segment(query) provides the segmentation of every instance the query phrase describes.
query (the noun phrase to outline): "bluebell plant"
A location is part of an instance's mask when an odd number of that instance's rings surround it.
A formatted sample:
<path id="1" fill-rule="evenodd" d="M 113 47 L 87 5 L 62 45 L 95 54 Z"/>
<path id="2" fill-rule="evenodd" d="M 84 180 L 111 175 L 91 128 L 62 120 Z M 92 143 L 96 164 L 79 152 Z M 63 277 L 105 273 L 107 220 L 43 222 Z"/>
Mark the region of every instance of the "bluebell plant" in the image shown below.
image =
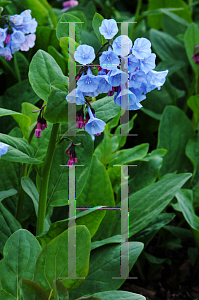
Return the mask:
<path id="1" fill-rule="evenodd" d="M 67 101 L 78 105 L 82 105 L 82 109 L 77 112 L 77 128 L 81 129 L 83 128 L 92 136 L 93 141 L 96 135 L 100 135 L 103 131 L 105 126 L 105 122 L 95 117 L 95 113 L 87 97 L 95 97 L 102 93 L 108 93 L 108 96 L 114 96 L 114 102 L 124 110 L 138 110 L 143 106 L 139 103 L 146 98 L 146 94 L 156 88 L 159 90 L 164 83 L 168 70 L 159 72 L 154 71 L 156 55 L 151 52 L 151 44 L 149 40 L 145 38 L 137 38 L 133 44 L 130 38 L 125 35 L 121 35 L 112 40 L 118 32 L 117 22 L 113 19 L 104 19 L 99 28 L 100 32 L 108 42 L 103 45 L 95 56 L 94 47 L 87 45 L 79 45 L 74 54 L 75 61 L 82 65 L 76 77 L 77 87 L 66 96 Z M 93 75 L 92 70 L 92 63 L 99 58 L 98 76 Z M 84 120 L 84 115 L 83 104 L 88 110 L 86 120 Z M 101 54 L 100 50 L 106 47 Z"/>
<path id="2" fill-rule="evenodd" d="M 0 55 L 5 57 L 6 60 L 11 60 L 15 51 L 27 51 L 35 45 L 36 36 L 35 34 L 38 23 L 31 15 L 31 10 L 25 10 L 19 15 L 16 14 L 12 16 L 6 15 L 1 17 L 0 19 L 4 24 L 4 28 L 0 28 Z"/>

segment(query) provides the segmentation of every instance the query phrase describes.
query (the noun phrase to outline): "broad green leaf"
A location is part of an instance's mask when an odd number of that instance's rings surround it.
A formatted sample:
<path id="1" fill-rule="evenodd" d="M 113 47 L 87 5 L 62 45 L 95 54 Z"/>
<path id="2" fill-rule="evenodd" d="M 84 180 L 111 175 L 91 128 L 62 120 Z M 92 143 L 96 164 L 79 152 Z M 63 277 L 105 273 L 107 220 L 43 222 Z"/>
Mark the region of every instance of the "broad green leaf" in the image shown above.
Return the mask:
<path id="1" fill-rule="evenodd" d="M 37 29 L 37 37 L 35 43 L 35 47 L 34 45 L 35 52 L 40 49 L 41 49 L 45 51 L 49 50 L 48 49 L 49 44 L 50 45 L 54 46 L 58 51 L 59 47 L 59 42 L 57 39 L 56 34 L 56 30 L 55 28 L 51 28 L 44 26 L 38 26 Z"/>
<path id="2" fill-rule="evenodd" d="M 190 227 L 198 231 L 199 231 L 199 217 L 195 214 L 193 204 L 193 194 L 192 190 L 185 189 L 181 189 L 176 193 L 176 197 L 181 208 L 183 215 Z"/>
<path id="3" fill-rule="evenodd" d="M 3 254 L 3 248 L 8 238 L 16 231 L 21 228 L 21 226 L 20 224 L 14 217 L 4 206 L 1 202 L 0 204 L 0 253 Z M 16 194 L 16 192 L 14 193 L 9 193 L 11 194 L 6 196 L 6 197 L 11 196 L 14 194 Z M 0 193 L 4 193 L 6 192 L 2 192 Z M 9 191 L 11 191 L 10 189 Z"/>
<path id="4" fill-rule="evenodd" d="M 55 59 L 57 63 L 60 67 L 64 75 L 65 73 L 66 75 L 67 65 L 68 63 L 64 56 L 60 53 L 59 52 L 59 51 L 54 48 L 56 47 L 54 47 L 50 45 L 51 46 L 48 46 L 47 50 L 50 55 Z"/>
<path id="5" fill-rule="evenodd" d="M 10 110 L 2 108 L 0 108 L 0 117 L 5 116 L 12 116 L 16 122 L 17 122 L 21 129 L 25 138 L 27 137 L 29 127 L 31 123 L 31 121 L 29 117 L 17 112 Z"/>
<path id="6" fill-rule="evenodd" d="M 145 247 L 147 246 L 150 241 L 160 229 L 173 220 L 175 216 L 175 214 L 171 213 L 162 213 L 159 215 L 150 223 L 143 229 L 133 236 L 132 239 L 134 241 L 138 241 L 144 243 Z"/>
<path id="7" fill-rule="evenodd" d="M 5 134 L 1 134 L 0 132 L 0 141 L 9 145 L 17 149 L 31 157 L 35 156 L 34 155 L 34 151 L 33 148 L 29 145 L 28 141 L 22 138 L 16 138 Z"/>
<path id="8" fill-rule="evenodd" d="M 33 147 L 34 151 L 34 157 L 38 159 L 39 160 L 43 160 L 46 154 L 47 149 L 49 142 L 50 137 L 53 124 L 48 122 L 47 124 L 47 128 L 44 129 L 46 130 L 43 130 L 40 138 L 36 138 L 35 133 L 31 141 L 31 146 Z M 33 129 L 36 124 L 37 123 L 33 123 L 30 127 L 30 129 L 29 134 Z"/>
<path id="9" fill-rule="evenodd" d="M 52 8 L 49 3 L 45 0 L 33 0 L 35 1 L 29 0 L 23 0 L 24 5 L 30 9 L 31 9 L 31 13 L 33 17 L 35 17 L 39 25 L 50 25 L 50 27 L 56 27 L 57 23 L 57 19 L 55 14 L 54 13 Z"/>
<path id="10" fill-rule="evenodd" d="M 77 207 L 94 207 L 98 205 L 101 205 L 109 207 L 115 207 L 115 204 L 113 192 L 110 180 L 106 172 L 106 170 L 102 163 L 97 159 L 95 155 L 93 155 L 88 172 L 87 179 L 84 184 L 84 188 L 77 198 L 76 203 Z M 106 214 L 101 223 L 98 230 L 94 236 L 92 240 L 97 240 L 109 237 L 113 228 L 115 219 L 115 210 L 110 210 L 105 212 Z"/>
<path id="11" fill-rule="evenodd" d="M 185 173 L 183 174 L 173 175 L 169 175 L 165 178 L 163 178 L 159 181 L 137 192 L 130 195 L 129 200 L 129 235 L 131 236 L 138 232 L 146 226 L 162 212 L 164 208 L 168 205 L 175 195 L 176 193 L 193 174 Z"/>
<path id="12" fill-rule="evenodd" d="M 171 265 L 171 260 L 168 258 L 158 258 L 146 252 L 144 252 L 144 255 L 148 261 L 152 264 L 160 264 L 160 265 L 164 263 L 165 262 L 170 265 Z"/>
<path id="13" fill-rule="evenodd" d="M 171 0 L 163 1 L 165 0 L 157 0 L 159 1 L 150 0 L 149 2 L 149 6 L 148 10 L 149 12 L 153 12 L 153 10 L 160 8 L 167 8 L 175 9 L 176 7 L 176 10 L 172 10 L 173 13 L 180 17 L 189 22 L 191 22 L 191 14 L 186 3 L 185 2 L 181 0 L 177 0 L 173 1 Z M 158 15 L 148 16 L 149 26 L 153 28 L 160 29 L 162 26 L 162 14 L 160 14 Z M 162 12 L 165 13 L 166 9 L 162 10 Z M 160 13 L 161 11 L 161 9 L 160 9 Z"/>
<path id="14" fill-rule="evenodd" d="M 97 147 L 94 152 L 94 153 L 99 160 L 102 160 L 105 156 L 110 154 L 111 152 L 112 145 L 111 144 L 111 139 L 110 135 L 108 131 L 108 125 L 106 125 L 104 131 L 103 130 L 104 136 L 104 137 L 102 141 Z"/>
<path id="15" fill-rule="evenodd" d="M 77 277 L 86 277 L 88 272 L 89 266 L 90 246 L 91 248 L 90 234 L 88 230 L 85 226 L 76 226 L 76 247 L 74 246 L 76 249 L 76 253 L 74 256 L 74 251 L 69 253 L 68 252 L 68 234 L 74 234 L 75 227 L 70 228 L 58 236 L 49 243 L 46 246 L 41 252 L 38 258 L 35 266 L 34 279 L 35 282 L 42 287 L 49 297 L 50 292 L 53 287 L 53 280 L 57 279 L 70 291 L 78 287 L 85 279 L 71 279 Z M 75 264 L 75 258 L 76 256 L 76 274 L 68 274 L 68 260 L 72 260 Z M 62 279 L 65 277 L 69 277 L 70 279 Z"/>
<path id="16" fill-rule="evenodd" d="M 32 200 L 35 209 L 35 213 L 37 217 L 38 215 L 38 210 L 39 198 L 39 194 L 36 187 L 31 179 L 27 177 L 22 177 L 21 180 L 21 185 L 23 189 L 26 193 L 28 195 L 29 195 Z M 51 224 L 51 223 L 48 217 L 46 217 L 45 222 L 45 230 L 48 230 Z"/>
<path id="17" fill-rule="evenodd" d="M 1 159 L 9 161 L 17 162 L 26 163 L 38 164 L 43 162 L 34 158 L 33 148 L 28 144 L 27 140 L 21 139 L 22 138 L 17 138 L 2 134 L 0 134 L 0 141 L 1 141 L 9 145 L 8 149 L 6 154 L 2 155 Z"/>
<path id="18" fill-rule="evenodd" d="M 119 235 L 115 235 L 105 239 L 98 241 L 92 242 L 91 245 L 91 250 L 93 250 L 102 246 L 109 244 L 117 244 L 121 242 L 121 234 Z"/>
<path id="19" fill-rule="evenodd" d="M 194 115 L 195 128 L 197 127 L 199 120 L 199 95 L 195 95 L 191 96 L 187 101 L 187 104 L 191 109 L 193 111 Z"/>
<path id="20" fill-rule="evenodd" d="M 14 59 L 15 73 L 18 73 L 18 78 L 20 81 L 23 80 L 27 79 L 28 75 L 27 77 L 29 67 L 29 63 L 25 56 L 20 52 L 16 51 L 14 54 Z"/>
<path id="21" fill-rule="evenodd" d="M 171 201 L 177 192 L 192 175 L 193 174 L 187 173 L 182 174 L 168 174 L 163 177 L 159 181 L 144 188 L 130 195 L 129 200 L 129 237 L 134 235 L 144 228 L 160 214 L 163 210 Z M 116 226 L 112 234 L 116 235 L 121 233 L 121 217 L 116 219 Z M 120 202 L 117 206 L 121 206 Z"/>
<path id="22" fill-rule="evenodd" d="M 1 169 L 0 176 L 0 190 L 2 191 L 12 189 L 14 189 L 18 191 L 20 190 L 20 180 L 22 169 L 22 165 L 18 163 L 7 161 L 0 159 L 0 171 Z M 18 200 L 19 195 L 15 194 L 3 200 L 1 199 L 3 204 L 8 211 L 10 211 L 14 217 L 16 214 L 16 208 L 17 210 L 16 204 Z"/>
<path id="23" fill-rule="evenodd" d="M 5 245 L 3 252 L 3 258 L 0 263 L 0 270 L 1 268 L 0 279 L 1 284 L 0 287 L 0 299 L 10 300 L 11 299 L 18 299 L 19 293 L 17 286 L 20 279 L 24 279 L 33 280 L 34 269 L 37 258 L 41 250 L 39 243 L 33 235 L 28 231 L 23 229 L 19 229 L 10 236 Z"/>
<path id="24" fill-rule="evenodd" d="M 159 63 L 155 69 L 156 71 L 169 70 L 169 73 L 168 71 L 167 77 L 171 76 L 174 73 L 178 71 L 187 64 L 183 61 L 178 61 L 170 59 L 171 60 L 165 60 Z M 147 96 L 147 101 L 148 99 L 148 94 Z M 159 91 L 158 92 L 159 94 Z"/>
<path id="25" fill-rule="evenodd" d="M 20 292 L 21 300 L 37 300 L 35 299 L 44 300 L 48 300 L 48 298 L 46 294 L 41 287 L 32 281 L 30 280 L 25 279 L 21 279 L 19 282 Z"/>
<path id="26" fill-rule="evenodd" d="M 82 29 L 86 30 L 87 28 L 87 18 L 85 14 L 81 8 L 79 9 L 78 8 L 79 8 L 79 4 L 78 6 L 73 8 L 72 10 L 71 8 L 69 13 L 71 13 L 69 14 L 75 16 L 81 20 L 82 24 Z M 76 10 L 75 9 L 76 7 L 78 10 Z"/>
<path id="27" fill-rule="evenodd" d="M 151 29 L 150 32 L 150 40 L 154 49 L 155 49 L 156 54 L 163 60 L 169 60 L 171 59 L 183 61 L 187 61 L 187 58 L 185 50 L 183 44 L 179 41 L 172 37 L 166 33 Z"/>
<path id="28" fill-rule="evenodd" d="M 188 229 L 175 226 L 171 226 L 167 225 L 168 226 L 164 226 L 164 229 L 168 231 L 174 236 L 178 238 L 183 239 L 192 238 L 192 234 L 190 230 Z"/>
<path id="29" fill-rule="evenodd" d="M 193 24 L 190 24 L 185 33 L 184 38 L 184 42 L 187 55 L 189 61 L 195 73 L 196 72 L 198 75 L 198 67 L 195 63 L 193 59 L 191 58 L 194 54 L 194 48 L 198 43 L 199 45 L 199 28 L 197 24 L 195 23 L 191 23 Z"/>
<path id="30" fill-rule="evenodd" d="M 143 158 L 138 162 L 137 167 L 130 167 L 129 170 L 130 177 L 129 184 L 129 194 L 133 193 L 155 182 L 157 178 L 158 174 L 159 171 L 162 165 L 163 158 L 165 155 L 167 151 L 164 149 L 158 149 L 154 150 Z"/>
<path id="31" fill-rule="evenodd" d="M 125 145 L 128 133 L 131 131 L 134 125 L 134 121 L 137 116 L 137 114 L 135 114 L 128 123 L 125 123 L 118 126 L 117 127 L 114 133 L 115 134 L 119 134 L 119 136 L 117 136 L 117 140 L 119 144 L 119 148 L 123 147 Z M 113 138 L 110 139 L 113 140 L 115 139 L 114 135 Z M 121 137 L 120 135 L 121 133 Z M 124 112 L 125 114 L 125 111 Z"/>
<path id="32" fill-rule="evenodd" d="M 143 158 L 147 153 L 149 148 L 149 144 L 142 144 L 140 145 L 139 145 L 129 149 L 126 149 L 120 150 L 112 154 L 108 155 L 105 158 L 104 156 L 103 163 L 105 164 L 109 163 L 109 167 L 114 165 L 115 164 L 124 164 L 138 160 Z"/>
<path id="33" fill-rule="evenodd" d="M 48 121 L 54 124 L 59 123 L 67 123 L 68 121 L 68 103 L 66 99 L 66 95 L 68 94 L 68 87 L 65 83 L 65 85 L 61 84 L 55 84 L 51 89 L 51 91 L 48 97 L 48 101 L 46 109 L 45 108 L 44 118 Z"/>
<path id="34" fill-rule="evenodd" d="M 38 101 L 39 101 L 39 97 L 34 93 L 33 89 L 32 89 L 28 79 L 26 79 L 18 83 L 7 89 L 1 99 L 2 99 L 2 104 L 0 100 L 0 107 L 5 108 L 11 110 L 13 110 L 13 106 L 16 112 L 21 112 L 21 108 L 22 104 L 28 100 L 28 102 L 34 104 Z M 0 124 L 1 132 L 3 133 L 7 133 L 16 126 L 15 120 L 10 116 L 5 116 L 4 118 L 0 118 Z"/>
<path id="35" fill-rule="evenodd" d="M 102 300 L 146 300 L 146 298 L 144 296 L 137 294 L 125 291 L 107 291 L 105 292 L 101 292 L 93 294 L 94 297 L 98 297 Z"/>
<path id="36" fill-rule="evenodd" d="M 108 96 L 93 102 L 92 103 L 92 107 L 95 109 L 96 113 L 96 118 L 98 118 L 106 122 L 111 119 L 119 113 L 120 109 L 120 107 L 115 104 L 114 101 L 114 97 L 112 96 Z"/>
<path id="37" fill-rule="evenodd" d="M 60 19 L 57 26 L 56 31 L 57 37 L 59 40 L 64 37 L 69 37 L 69 33 L 70 35 L 70 39 L 71 38 L 78 43 L 80 42 L 81 36 L 82 24 L 77 24 L 82 21 L 81 20 L 75 16 L 71 15 L 67 13 L 64 13 Z M 70 32 L 69 32 L 69 28 L 70 28 Z M 71 26 L 71 28 L 69 27 Z"/>
<path id="38" fill-rule="evenodd" d="M 52 58 L 49 54 L 42 50 L 39 50 L 34 56 L 30 64 L 29 73 L 29 79 L 33 89 L 37 95 L 43 99 L 43 100 L 48 101 L 48 97 L 51 91 L 51 86 L 58 84 L 67 84 L 67 77 L 63 75 L 61 69 L 56 62 L 53 57 Z"/>
<path id="39" fill-rule="evenodd" d="M 164 85 L 159 91 L 156 89 L 147 94 L 147 99 L 142 101 L 142 103 L 144 107 L 141 108 L 141 111 L 153 118 L 159 121 L 161 120 L 162 114 L 166 106 L 170 105 L 172 104 L 172 100 L 165 87 Z"/>
<path id="40" fill-rule="evenodd" d="M 194 185 L 198 182 L 199 178 L 199 153 L 198 148 L 199 142 L 199 138 L 198 134 L 196 134 L 191 138 L 190 138 L 186 146 L 186 147 L 185 151 L 187 156 L 191 161 L 194 167 L 193 174 L 192 185 Z"/>
<path id="41" fill-rule="evenodd" d="M 10 196 L 15 195 L 16 195 L 18 191 L 14 189 L 8 189 L 10 190 L 1 191 L 0 194 L 0 202 L 4 199 Z"/>
<path id="42" fill-rule="evenodd" d="M 49 181 L 48 198 L 48 206 L 61 206 L 68 205 L 68 169 L 67 163 L 69 158 L 65 151 L 70 142 L 65 139 L 58 147 L 55 152 L 52 163 L 51 168 Z M 74 144 L 81 143 L 81 146 L 76 146 L 75 150 L 77 155 L 77 161 L 78 165 L 83 165 L 75 168 L 76 186 L 76 197 L 78 198 L 86 184 L 89 174 L 89 170 L 91 163 L 93 152 L 93 142 L 91 136 L 86 132 L 82 130 L 80 133 L 86 136 L 76 136 L 73 140 Z M 83 207 L 88 206 L 86 203 Z M 41 154 L 44 154 L 43 150 Z M 60 140 L 62 137 L 60 135 Z M 78 204 L 77 206 L 82 206 Z M 99 204 L 94 205 L 94 206 L 98 205 Z"/>
<path id="43" fill-rule="evenodd" d="M 32 111 L 37 110 L 38 110 L 38 106 L 37 108 L 36 106 L 31 104 L 32 103 L 24 102 L 22 104 L 22 114 L 26 115 L 27 116 L 31 119 L 31 124 L 35 123 L 36 122 L 37 122 L 38 113 L 32 113 Z M 29 129 L 30 131 L 30 128 Z"/>
<path id="44" fill-rule="evenodd" d="M 7 6 L 6 5 L 11 3 L 11 1 L 1 1 L 0 4 L 1 7 Z M 3 11 L 3 10 L 2 9 L 2 11 Z"/>
<path id="45" fill-rule="evenodd" d="M 84 297 L 85 296 L 81 297 L 75 300 L 101 300 L 101 298 L 93 297 L 95 296 L 86 296 Z"/>
<path id="46" fill-rule="evenodd" d="M 96 35 L 102 45 L 106 43 L 106 40 L 103 35 L 102 36 L 99 30 L 99 26 L 100 27 L 102 22 L 104 19 L 99 13 L 95 13 L 94 17 L 93 18 L 92 25 Z"/>
<path id="47" fill-rule="evenodd" d="M 53 281 L 53 286 L 54 296 L 55 300 L 67 300 L 69 299 L 69 295 L 67 290 L 66 288 L 59 280 L 55 279 Z"/>
<path id="48" fill-rule="evenodd" d="M 85 225 L 88 229 L 92 238 L 93 236 L 96 232 L 99 226 L 99 225 L 103 218 L 106 212 L 105 210 L 99 210 L 96 208 L 92 208 L 94 209 L 89 209 L 80 213 L 78 213 L 74 219 L 76 219 L 76 225 Z M 69 219 L 65 219 L 67 220 L 63 220 L 55 222 L 51 224 L 49 230 L 46 232 L 37 237 L 42 246 L 43 249 L 46 244 L 47 244 L 54 238 L 55 238 L 60 234 L 66 230 L 68 229 L 68 225 Z"/>
<path id="49" fill-rule="evenodd" d="M 123 283 L 126 279 L 121 279 L 113 280 L 112 277 L 120 277 L 120 243 L 118 244 L 111 244 L 103 246 L 91 251 L 91 255 L 88 275 L 85 281 L 74 291 L 69 294 L 71 300 L 75 299 L 86 294 L 93 294 L 99 292 L 110 290 L 115 290 L 119 288 Z M 129 269 L 125 270 L 125 276 L 127 277 L 129 272 L 133 266 L 141 252 L 143 248 L 143 244 L 138 242 L 129 242 Z M 123 254 L 128 258 L 128 253 Z"/>
<path id="50" fill-rule="evenodd" d="M 70 44 L 70 55 L 72 60 L 74 60 L 74 53 L 79 45 L 76 41 L 69 37 L 64 37 L 60 38 L 60 47 L 66 51 L 63 53 L 67 59 L 68 61 L 68 56 L 69 46 Z"/>
<path id="51" fill-rule="evenodd" d="M 171 12 L 170 12 L 167 10 L 162 9 L 162 11 L 164 11 L 163 19 L 162 20 L 163 26 L 163 30 L 167 33 L 174 37 L 180 34 L 184 34 L 187 28 L 187 27 L 191 24 L 182 18 Z"/>
<path id="52" fill-rule="evenodd" d="M 87 44 L 93 47 L 95 51 L 95 55 L 97 53 L 101 46 L 101 44 L 96 36 L 94 32 L 94 30 L 88 31 L 82 30 L 81 40 L 81 44 Z M 98 65 L 98 60 L 97 63 Z"/>
<path id="53" fill-rule="evenodd" d="M 187 159 L 185 153 L 185 147 L 188 141 L 194 134 L 193 128 L 190 121 L 187 117 L 184 112 L 178 108 L 173 106 L 167 106 L 165 109 L 160 123 L 158 135 L 158 143 L 157 148 L 162 148 L 167 149 L 167 152 L 163 159 L 163 164 L 160 170 L 160 174 L 161 176 L 167 173 L 171 173 L 175 171 L 182 172 L 184 171 L 184 165 Z"/>

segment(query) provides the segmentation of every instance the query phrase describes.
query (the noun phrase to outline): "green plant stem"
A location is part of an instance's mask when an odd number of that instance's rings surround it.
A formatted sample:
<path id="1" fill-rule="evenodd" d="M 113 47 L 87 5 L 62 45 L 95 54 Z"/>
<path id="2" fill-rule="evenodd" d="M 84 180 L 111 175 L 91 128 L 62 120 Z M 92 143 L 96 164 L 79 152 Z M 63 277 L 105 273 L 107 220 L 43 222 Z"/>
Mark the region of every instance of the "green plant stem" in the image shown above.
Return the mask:
<path id="1" fill-rule="evenodd" d="M 22 184 L 20 187 L 19 197 L 17 209 L 16 218 L 19 223 L 21 222 L 22 211 L 23 209 L 24 199 L 25 193 L 22 187 Z M 27 170 L 27 163 L 23 163 L 22 170 L 22 174 L 21 178 L 25 176 L 26 176 Z"/>
<path id="2" fill-rule="evenodd" d="M 19 83 L 20 81 L 21 83 L 21 77 L 18 65 L 17 63 L 16 54 L 14 54 L 14 66 L 16 77 Z"/>
<path id="3" fill-rule="evenodd" d="M 56 146 L 56 141 L 59 125 L 59 123 L 55 124 L 53 124 L 53 125 L 50 138 L 46 155 L 42 166 L 41 173 L 41 177 L 42 177 L 40 189 L 39 199 L 38 214 L 36 230 L 36 235 L 39 235 L 44 232 L 45 227 L 46 207 L 47 199 L 48 185 L 52 161 Z"/>
<path id="4" fill-rule="evenodd" d="M 199 251 L 199 231 L 195 229 L 191 228 L 191 229 L 195 243 Z"/>

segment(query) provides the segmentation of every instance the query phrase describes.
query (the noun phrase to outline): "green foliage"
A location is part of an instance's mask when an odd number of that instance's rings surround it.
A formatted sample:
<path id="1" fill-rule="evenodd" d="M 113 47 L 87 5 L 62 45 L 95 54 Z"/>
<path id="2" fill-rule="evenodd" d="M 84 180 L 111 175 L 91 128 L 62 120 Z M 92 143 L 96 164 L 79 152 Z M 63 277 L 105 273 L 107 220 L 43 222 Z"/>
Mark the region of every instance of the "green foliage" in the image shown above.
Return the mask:
<path id="1" fill-rule="evenodd" d="M 14 0 L 12 1 L 0 1 L 0 14 L 15 15 L 28 8 L 38 23 L 35 47 L 26 52 L 16 51 L 12 60 L 8 61 L 0 56 L 0 83 L 1 87 L 0 104 L 0 141 L 9 145 L 7 153 L 0 156 L 0 299 L 7 300 L 74 300 L 121 300 L 145 300 L 144 296 L 120 290 L 127 277 L 138 274 L 142 286 L 169 267 L 174 268 L 175 252 L 180 250 L 182 254 L 189 258 L 193 266 L 194 273 L 196 269 L 198 252 L 193 243 L 199 250 L 199 150 L 199 67 L 192 58 L 195 46 L 199 43 L 199 34 L 197 1 L 167 0 L 150 0 L 146 3 L 127 1 L 91 1 L 81 0 L 77 6 L 71 8 L 65 13 L 61 12 L 62 3 L 52 0 Z M 115 104 L 114 97 L 106 94 L 88 98 L 95 111 L 96 117 L 107 123 L 102 134 L 93 141 L 90 135 L 83 129 L 76 129 L 76 136 L 68 136 L 68 104 L 66 97 L 69 91 L 69 61 L 74 60 L 74 53 L 79 45 L 87 44 L 93 47 L 96 53 L 107 41 L 100 33 L 99 28 L 104 19 L 114 19 L 119 23 L 125 21 L 130 22 L 128 29 L 133 42 L 136 38 L 145 37 L 150 39 L 153 51 L 156 55 L 156 71 L 169 70 L 165 84 L 160 90 L 156 89 L 147 94 L 147 99 L 141 102 L 143 106 L 140 110 L 128 112 L 129 120 L 127 124 L 119 124 L 125 111 Z M 125 221 L 128 226 L 129 252 L 123 253 L 124 257 L 129 257 L 129 271 L 125 270 L 125 277 L 120 279 L 122 213 L 119 209 L 125 199 L 121 199 L 124 180 L 129 186 L 128 208 L 129 218 Z M 75 201 L 76 215 L 69 219 L 70 191 L 69 193 L 70 171 L 67 165 L 68 157 L 66 150 L 70 143 L 68 139 L 61 140 L 63 136 L 69 137 L 76 146 L 77 164 L 75 171 Z M 47 122 L 47 126 L 38 139 L 34 134 L 40 108 L 45 104 L 43 116 Z M 37 230 L 42 210 L 43 216 L 43 228 L 41 235 Z M 127 178 L 120 165 L 129 165 Z M 69 237 L 77 238 L 74 246 L 69 244 Z M 19 204 L 22 203 L 21 222 L 18 217 Z M 41 210 L 42 197 L 46 206 Z M 97 65 L 93 69 L 93 74 L 97 75 Z M 186 282 L 180 279 L 181 286 Z M 129 133 L 137 134 L 134 138 Z"/>

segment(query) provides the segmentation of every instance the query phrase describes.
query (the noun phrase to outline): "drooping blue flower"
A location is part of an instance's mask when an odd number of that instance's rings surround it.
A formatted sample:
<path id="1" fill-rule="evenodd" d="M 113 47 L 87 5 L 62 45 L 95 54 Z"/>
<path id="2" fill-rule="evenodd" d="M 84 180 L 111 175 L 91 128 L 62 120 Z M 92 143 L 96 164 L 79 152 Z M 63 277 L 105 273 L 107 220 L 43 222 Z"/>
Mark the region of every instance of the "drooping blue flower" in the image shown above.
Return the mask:
<path id="1" fill-rule="evenodd" d="M 12 16 L 10 16 L 9 20 L 12 21 L 13 24 L 17 26 L 22 24 L 23 20 L 23 16 L 22 15 L 18 15 L 16 14 Z"/>
<path id="2" fill-rule="evenodd" d="M 16 29 L 13 29 L 13 33 L 11 35 L 11 40 L 13 44 L 21 44 L 25 42 L 25 36 L 23 32 L 15 30 Z"/>
<path id="3" fill-rule="evenodd" d="M 127 82 L 128 80 L 128 74 L 124 72 L 119 69 L 114 69 L 116 70 L 111 70 L 108 74 L 108 80 L 111 86 L 116 87 Z"/>
<path id="4" fill-rule="evenodd" d="M 9 145 L 8 145 L 4 143 L 0 142 L 0 158 L 2 154 L 3 155 L 6 154 L 8 149 Z"/>
<path id="5" fill-rule="evenodd" d="M 85 103 L 85 99 L 83 93 L 77 88 L 73 90 L 66 96 L 66 100 L 70 103 L 76 103 L 76 105 L 83 105 Z"/>
<path id="6" fill-rule="evenodd" d="M 131 88 L 128 89 L 135 94 L 136 98 L 136 102 L 140 102 L 146 99 L 146 95 L 143 94 L 144 90 L 141 85 L 141 88 L 137 89 Z"/>
<path id="7" fill-rule="evenodd" d="M 99 28 L 100 33 L 104 36 L 105 39 L 111 39 L 118 33 L 118 29 L 116 21 L 113 19 L 104 19 L 102 22 L 100 27 Z"/>
<path id="8" fill-rule="evenodd" d="M 95 54 L 94 49 L 92 46 L 84 45 L 80 45 L 79 47 L 78 45 L 76 52 L 75 50 L 74 56 L 75 60 L 81 64 L 84 65 L 91 63 L 95 58 Z"/>
<path id="9" fill-rule="evenodd" d="M 5 29 L 0 28 L 0 42 L 5 42 L 3 41 L 7 38 L 6 37 L 7 28 Z"/>
<path id="10" fill-rule="evenodd" d="M 137 38 L 134 43 L 134 45 L 132 49 L 132 53 L 136 58 L 140 59 L 144 59 L 150 56 L 151 52 L 151 44 L 149 40 L 145 38 Z"/>
<path id="11" fill-rule="evenodd" d="M 143 106 L 140 104 L 139 103 L 136 98 L 136 95 L 128 89 L 127 89 L 123 87 L 121 91 L 117 93 L 114 97 L 114 102 L 123 109 L 126 110 L 133 110 L 138 109 Z"/>
<path id="12" fill-rule="evenodd" d="M 83 92 L 94 92 L 98 87 L 99 79 L 98 77 L 93 75 L 91 70 L 89 66 L 87 73 L 87 75 L 82 74 L 82 75 L 78 81 L 77 82 L 78 89 Z"/>
<path id="13" fill-rule="evenodd" d="M 132 49 L 132 42 L 130 38 L 126 35 L 120 35 L 122 36 L 118 36 L 114 41 L 112 46 L 113 48 L 113 50 L 117 55 L 124 56 L 128 55 L 130 52 L 131 47 Z"/>
<path id="14" fill-rule="evenodd" d="M 99 87 L 98 85 L 98 88 L 93 92 L 83 92 L 83 95 L 86 96 L 91 97 L 95 97 L 99 95 L 100 94 Z"/>
<path id="15" fill-rule="evenodd" d="M 156 55 L 153 52 L 150 56 L 144 59 L 140 59 L 140 71 L 141 69 L 144 73 L 148 73 L 151 70 L 155 68 L 156 65 L 155 64 Z"/>
<path id="16" fill-rule="evenodd" d="M 20 45 L 20 50 L 24 51 L 28 51 L 30 47 L 31 48 L 34 47 L 36 38 L 36 36 L 33 32 L 33 34 L 26 35 L 25 37 L 25 41 L 24 43 Z"/>
<path id="17" fill-rule="evenodd" d="M 90 118 L 85 126 L 85 130 L 92 136 L 95 134 L 97 134 L 103 132 L 106 124 L 105 122 L 95 117 L 92 113 L 90 107 L 88 107 L 88 111 Z"/>
<path id="18" fill-rule="evenodd" d="M 104 51 L 100 57 L 100 59 L 99 57 L 100 65 L 103 69 L 112 70 L 117 68 L 117 67 L 120 63 L 120 61 L 117 54 L 114 52 L 112 50 L 111 46 L 109 46 L 108 51 Z"/>
<path id="19" fill-rule="evenodd" d="M 126 63 L 124 65 L 124 69 L 130 73 L 136 72 L 134 71 L 137 69 L 139 69 L 140 65 L 140 61 L 134 56 L 133 55 L 129 55 L 127 59 L 126 57 Z"/>
<path id="20" fill-rule="evenodd" d="M 143 83 L 146 82 L 146 74 L 142 71 L 138 71 L 138 70 L 134 72 L 135 73 L 130 74 L 129 87 L 129 88 L 133 88 L 136 89 L 140 88 Z"/>
<path id="21" fill-rule="evenodd" d="M 168 70 L 158 72 L 153 70 L 152 70 L 147 73 L 147 78 L 146 76 L 147 82 L 146 91 L 147 93 L 156 88 L 158 88 L 159 91 L 161 87 L 165 82 L 166 78 L 166 77 L 168 73 Z"/>
<path id="22" fill-rule="evenodd" d="M 108 75 L 100 75 L 98 74 L 99 81 L 99 85 L 98 89 L 100 93 L 106 93 L 112 89 L 112 86 L 110 85 Z"/>

